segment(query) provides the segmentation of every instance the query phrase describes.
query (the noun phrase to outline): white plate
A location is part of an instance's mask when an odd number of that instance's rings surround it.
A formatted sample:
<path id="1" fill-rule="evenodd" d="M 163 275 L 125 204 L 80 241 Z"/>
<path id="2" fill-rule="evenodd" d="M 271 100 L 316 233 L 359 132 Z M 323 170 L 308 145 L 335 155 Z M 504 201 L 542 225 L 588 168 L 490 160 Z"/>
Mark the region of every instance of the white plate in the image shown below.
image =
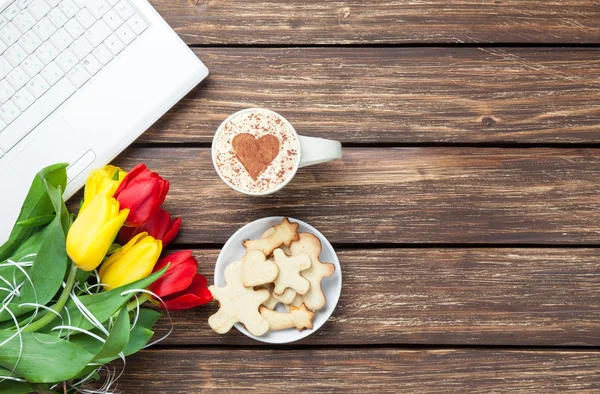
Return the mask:
<path id="1" fill-rule="evenodd" d="M 316 312 L 313 321 L 313 329 L 300 331 L 295 328 L 277 331 L 270 331 L 261 337 L 250 334 L 241 323 L 236 323 L 235 327 L 247 336 L 263 342 L 279 344 L 293 342 L 309 336 L 320 328 L 328 319 L 335 309 L 341 293 L 342 282 L 341 267 L 335 251 L 330 243 L 318 230 L 306 223 L 296 219 L 288 218 L 293 223 L 299 223 L 298 232 L 310 232 L 319 238 L 322 244 L 321 261 L 335 264 L 335 274 L 322 280 L 322 287 L 327 300 L 324 308 Z M 231 236 L 219 254 L 215 268 L 214 279 L 215 285 L 221 287 L 225 286 L 224 273 L 226 266 L 236 261 L 240 261 L 247 251 L 241 243 L 247 239 L 259 239 L 262 234 L 271 227 L 281 223 L 283 217 L 268 217 L 254 221 L 244 226 Z M 285 313 L 285 308 L 279 303 L 276 310 Z"/>

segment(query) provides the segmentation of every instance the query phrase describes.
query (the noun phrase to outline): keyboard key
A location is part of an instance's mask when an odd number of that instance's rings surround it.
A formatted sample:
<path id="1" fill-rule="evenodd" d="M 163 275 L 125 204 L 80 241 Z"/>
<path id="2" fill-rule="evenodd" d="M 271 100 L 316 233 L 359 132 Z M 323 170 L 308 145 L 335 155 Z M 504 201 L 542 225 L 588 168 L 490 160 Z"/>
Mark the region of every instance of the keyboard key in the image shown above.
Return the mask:
<path id="1" fill-rule="evenodd" d="M 16 67 L 8 74 L 7 79 L 14 89 L 17 90 L 21 89 L 29 79 L 27 75 L 20 67 Z"/>
<path id="2" fill-rule="evenodd" d="M 21 33 L 24 33 L 32 28 L 35 24 L 37 20 L 26 10 L 22 10 L 14 19 L 13 22 L 18 29 L 19 29 Z"/>
<path id="3" fill-rule="evenodd" d="M 28 55 L 20 46 L 18 43 L 17 43 L 12 46 L 6 51 L 5 56 L 11 64 L 14 68 L 15 67 L 22 63 Z"/>
<path id="4" fill-rule="evenodd" d="M 144 19 L 140 16 L 140 15 L 136 14 L 129 19 L 127 23 L 136 34 L 139 35 L 146 30 L 148 26 Z"/>
<path id="5" fill-rule="evenodd" d="M 88 1 L 87 7 L 92 14 L 98 19 L 102 18 L 103 15 L 110 10 L 110 7 L 108 3 L 104 0 L 94 0 L 92 1 Z"/>
<path id="6" fill-rule="evenodd" d="M 91 54 L 90 53 L 82 62 L 82 63 L 88 73 L 93 76 L 94 75 L 100 71 L 102 67 L 101 63 Z"/>
<path id="7" fill-rule="evenodd" d="M 79 60 L 75 55 L 70 49 L 66 49 L 57 57 L 56 61 L 59 66 L 65 73 L 71 70 L 79 61 Z"/>
<path id="8" fill-rule="evenodd" d="M 46 81 L 51 85 L 56 84 L 65 74 L 55 62 L 48 64 L 41 73 L 41 74 Z"/>
<path id="9" fill-rule="evenodd" d="M 64 28 L 60 28 L 50 39 L 50 42 L 54 45 L 59 52 L 61 52 L 69 46 L 73 41 L 72 37 L 68 34 Z"/>
<path id="10" fill-rule="evenodd" d="M 103 66 L 107 64 L 113 59 L 113 55 L 112 54 L 104 44 L 102 44 L 95 48 L 93 52 L 94 55 L 99 61 Z"/>
<path id="11" fill-rule="evenodd" d="M 77 13 L 79 9 L 72 0 L 64 0 L 60 3 L 59 7 L 63 12 L 69 19 L 74 17 Z"/>
<path id="12" fill-rule="evenodd" d="M 2 79 L 11 72 L 13 68 L 9 61 L 3 57 L 0 57 L 0 79 Z"/>
<path id="13" fill-rule="evenodd" d="M 53 61 L 57 57 L 60 52 L 58 49 L 49 42 L 44 42 L 38 49 L 35 53 L 42 62 L 46 65 Z"/>
<path id="14" fill-rule="evenodd" d="M 13 122 L 21 112 L 11 101 L 7 101 L 0 109 L 0 116 L 5 123 L 9 124 Z M 9 148 L 6 148 L 5 151 L 9 151 Z M 4 133 L 2 133 L 1 136 L 4 136 Z"/>
<path id="15" fill-rule="evenodd" d="M 84 85 L 91 77 L 90 75 L 84 68 L 80 63 L 72 69 L 67 75 L 68 79 L 78 88 Z"/>
<path id="16" fill-rule="evenodd" d="M 3 131 L 0 134 L 0 149 L 4 151 L 8 151 L 30 132 L 59 106 L 71 96 L 76 90 L 72 83 L 68 79 L 64 78 L 52 87 L 27 110 Z M 2 107 L 0 107 L 0 118 L 4 119 L 2 112 Z"/>
<path id="17" fill-rule="evenodd" d="M 0 80 L 0 103 L 4 104 L 6 102 L 13 96 L 16 91 L 6 80 L 2 80 L 1 82 Z"/>
<path id="18" fill-rule="evenodd" d="M 115 11 L 111 9 L 106 13 L 102 19 L 110 28 L 114 31 L 123 24 L 124 21 L 122 19 Z"/>
<path id="19" fill-rule="evenodd" d="M 117 35 L 125 45 L 129 45 L 136 37 L 136 35 L 131 28 L 127 25 L 122 25 L 116 32 Z"/>
<path id="20" fill-rule="evenodd" d="M 96 22 L 96 18 L 85 8 L 82 8 L 76 16 L 76 18 L 79 22 L 84 28 L 84 29 L 88 29 Z"/>
<path id="21" fill-rule="evenodd" d="M 3 54 L 8 48 L 8 47 L 1 39 L 0 41 L 0 54 Z"/>
<path id="22" fill-rule="evenodd" d="M 10 46 L 16 42 L 20 37 L 21 33 L 14 24 L 10 21 L 5 27 L 0 30 L 0 39 L 8 46 Z"/>
<path id="23" fill-rule="evenodd" d="M 85 37 L 81 37 L 73 43 L 69 49 L 75 54 L 79 60 L 80 60 L 86 57 L 93 49 L 92 45 L 87 41 Z"/>
<path id="24" fill-rule="evenodd" d="M 10 21 L 20 12 L 20 8 L 15 4 L 17 3 L 13 3 L 5 9 L 2 13 L 2 17 L 3 16 L 9 21 Z"/>
<path id="25" fill-rule="evenodd" d="M 42 43 L 42 41 L 33 31 L 29 31 L 23 35 L 18 41 L 22 48 L 29 54 L 33 53 Z"/>
<path id="26" fill-rule="evenodd" d="M 0 29 L 7 25 L 8 23 L 8 21 L 4 16 L 0 15 Z"/>
<path id="27" fill-rule="evenodd" d="M 36 75 L 42 70 L 45 65 L 35 54 L 31 54 L 21 65 L 25 72 L 31 77 Z"/>
<path id="28" fill-rule="evenodd" d="M 33 96 L 26 87 L 16 93 L 11 100 L 22 112 L 31 106 L 35 100 L 34 96 Z"/>
<path id="29" fill-rule="evenodd" d="M 122 42 L 117 36 L 116 34 L 111 34 L 108 38 L 104 43 L 109 50 L 115 56 L 121 52 L 125 47 L 125 46 Z"/>
<path id="30" fill-rule="evenodd" d="M 85 36 L 91 44 L 95 47 L 101 44 L 112 32 L 106 23 L 99 19 L 89 30 L 86 31 Z"/>
<path id="31" fill-rule="evenodd" d="M 51 7 L 43 0 L 34 0 L 31 4 L 27 9 L 38 21 L 42 19 L 51 9 Z"/>
<path id="32" fill-rule="evenodd" d="M 34 97 L 37 98 L 41 97 L 50 87 L 50 86 L 44 79 L 41 75 L 37 75 L 29 81 L 26 86 Z"/>
<path id="33" fill-rule="evenodd" d="M 46 17 L 41 20 L 34 26 L 33 30 L 42 41 L 47 41 L 57 30 L 53 23 L 51 22 L 49 17 Z"/>
<path id="34" fill-rule="evenodd" d="M 121 0 L 107 0 L 110 6 L 113 7 Z"/>
<path id="35" fill-rule="evenodd" d="M 84 32 L 84 28 L 75 18 L 70 20 L 65 24 L 65 28 L 74 40 L 75 39 L 79 38 Z"/>
<path id="36" fill-rule="evenodd" d="M 50 6 L 52 8 L 57 7 L 59 4 L 61 0 L 46 0 L 46 1 Z"/>
<path id="37" fill-rule="evenodd" d="M 6 123 L 4 123 L 1 119 L 0 122 L 0 131 L 1 131 L 7 127 Z M 4 153 L 3 153 L 1 149 L 0 152 L 0 158 L 2 157 Z"/>
<path id="38" fill-rule="evenodd" d="M 125 0 L 121 0 L 116 6 L 115 9 L 121 18 L 125 20 L 129 19 L 135 12 L 134 10 L 129 3 Z"/>
<path id="39" fill-rule="evenodd" d="M 15 2 L 17 6 L 23 9 L 27 8 L 33 1 L 34 0 L 16 0 Z"/>
<path id="40" fill-rule="evenodd" d="M 68 20 L 69 18 L 66 17 L 63 12 L 62 12 L 57 8 L 53 8 L 48 15 L 49 20 L 52 22 L 57 29 L 62 27 Z"/>

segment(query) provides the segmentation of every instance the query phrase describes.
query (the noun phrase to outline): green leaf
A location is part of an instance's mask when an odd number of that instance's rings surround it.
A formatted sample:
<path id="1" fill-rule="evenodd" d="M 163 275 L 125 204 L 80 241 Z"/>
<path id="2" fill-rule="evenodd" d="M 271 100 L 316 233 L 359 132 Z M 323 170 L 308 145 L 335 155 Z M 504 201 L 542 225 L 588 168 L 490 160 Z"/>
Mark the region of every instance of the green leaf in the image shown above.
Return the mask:
<path id="1" fill-rule="evenodd" d="M 10 370 L 0 367 L 0 393 L 22 394 L 29 393 L 34 391 L 34 387 L 28 382 L 22 382 L 6 379 L 6 377 L 17 378 L 21 378 L 20 376 Z"/>
<path id="2" fill-rule="evenodd" d="M 23 346 L 21 351 L 19 337 L 13 338 L 1 347 L 0 358 L 0 366 L 10 370 L 15 369 L 16 373 L 33 383 L 52 383 L 70 379 L 79 374 L 95 356 L 75 344 L 65 340 L 59 340 L 55 336 L 39 333 L 30 333 L 22 332 L 21 336 Z M 0 343 L 11 337 L 16 332 L 3 329 L 0 333 Z"/>
<path id="3" fill-rule="evenodd" d="M 146 288 L 160 277 L 166 271 L 167 267 L 145 278 L 127 285 L 114 289 L 96 294 L 83 296 L 79 297 L 79 301 L 92 313 L 99 322 L 104 323 L 116 312 L 126 304 L 135 294 L 131 293 L 124 295 L 120 294 L 126 291 Z M 71 326 L 86 329 L 90 329 L 94 326 L 84 317 L 76 306 L 71 298 L 61 313 L 62 317 L 67 321 L 67 312 L 70 316 Z M 44 331 L 51 327 L 46 327 Z"/>
<path id="4" fill-rule="evenodd" d="M 48 224 L 54 219 L 55 215 L 56 214 L 52 214 L 50 215 L 46 215 L 34 217 L 17 223 L 18 226 L 27 227 L 36 227 L 43 226 Z"/>
<path id="5" fill-rule="evenodd" d="M 35 391 L 34 386 L 27 382 L 20 382 L 8 380 L 4 380 L 6 381 L 0 382 L 0 393 L 20 394 L 24 394 L 31 393 Z"/>
<path id="6" fill-rule="evenodd" d="M 26 221 L 33 218 L 52 214 L 54 211 L 49 197 L 47 193 L 45 184 L 47 183 L 55 187 L 61 187 L 63 191 L 67 184 L 66 168 L 69 164 L 61 163 L 47 167 L 42 170 L 35 176 L 25 200 L 22 206 L 17 222 Z M 8 240 L 4 245 L 0 246 L 0 261 L 3 261 L 10 257 L 19 246 L 23 242 L 32 235 L 36 231 L 36 227 L 26 227 L 15 225 Z"/>
<path id="7" fill-rule="evenodd" d="M 161 313 L 155 310 L 147 308 L 140 308 L 139 314 L 136 326 L 141 326 L 147 328 L 152 328 L 157 321 L 161 317 Z"/>
<path id="8" fill-rule="evenodd" d="M 126 307 L 122 307 L 120 312 L 114 325 L 106 341 L 100 350 L 95 356 L 94 360 L 115 357 L 124 349 L 129 341 L 130 328 L 129 319 L 129 315 Z"/>
<path id="9" fill-rule="evenodd" d="M 0 313 L 0 322 L 11 319 L 9 310 L 15 315 L 18 316 L 31 311 L 35 308 L 29 306 L 19 307 L 18 305 L 24 303 L 35 303 L 45 305 L 54 297 L 60 288 L 64 278 L 66 270 L 68 258 L 66 251 L 66 243 L 63 225 L 63 207 L 59 203 L 57 214 L 54 219 L 42 233 L 45 236 L 42 241 L 32 266 L 28 270 L 29 280 L 26 280 L 21 290 L 21 295 L 13 300 L 7 307 L 8 309 Z M 51 194 L 54 194 L 54 199 L 58 198 L 61 202 L 60 190 L 52 188 Z M 24 281 L 24 274 L 20 273 L 22 276 Z"/>

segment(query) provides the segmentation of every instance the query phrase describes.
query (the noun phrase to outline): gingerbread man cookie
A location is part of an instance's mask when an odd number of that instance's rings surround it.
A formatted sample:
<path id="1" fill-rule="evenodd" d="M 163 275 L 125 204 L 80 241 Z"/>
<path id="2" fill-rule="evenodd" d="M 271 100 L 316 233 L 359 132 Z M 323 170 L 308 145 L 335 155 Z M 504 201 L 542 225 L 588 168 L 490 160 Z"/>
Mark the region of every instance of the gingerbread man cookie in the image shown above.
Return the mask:
<path id="1" fill-rule="evenodd" d="M 273 291 L 272 298 L 279 302 L 283 304 L 290 304 L 294 300 L 297 295 L 296 291 L 290 288 L 286 288 L 284 292 L 280 295 L 276 295 Z"/>
<path id="2" fill-rule="evenodd" d="M 208 323 L 212 329 L 221 334 L 227 333 L 236 322 L 240 322 L 244 324 L 248 331 L 253 335 L 260 336 L 266 333 L 269 329 L 269 324 L 262 316 L 259 312 L 259 306 L 270 298 L 269 290 L 256 290 L 249 288 L 243 286 L 243 264 L 240 260 L 226 267 L 225 272 L 226 287 L 209 286 L 209 288 L 215 300 L 219 301 L 220 307 L 216 313 L 209 317 Z"/>
<path id="3" fill-rule="evenodd" d="M 319 259 L 322 249 L 321 241 L 314 235 L 310 233 L 299 233 L 299 240 L 292 243 L 290 247 L 293 256 L 297 256 L 306 254 L 311 257 L 312 266 L 300 274 L 310 282 L 310 288 L 304 296 L 304 302 L 307 307 L 312 310 L 318 310 L 324 307 L 326 300 L 321 286 L 321 282 L 324 277 L 328 277 L 333 275 L 335 271 L 335 265 L 328 263 L 322 263 Z"/>
<path id="4" fill-rule="evenodd" d="M 279 267 L 271 260 L 266 259 L 265 255 L 259 250 L 249 250 L 243 258 L 243 285 L 247 287 L 251 287 L 269 283 L 272 283 L 279 274 Z"/>
<path id="5" fill-rule="evenodd" d="M 279 268 L 279 274 L 274 282 L 275 286 L 273 294 L 282 295 L 287 288 L 291 288 L 299 294 L 303 295 L 310 289 L 310 283 L 308 280 L 301 276 L 300 272 L 311 267 L 311 259 L 308 254 L 305 253 L 294 256 L 288 256 L 280 249 L 275 249 L 273 253 L 275 262 Z"/>
<path id="6" fill-rule="evenodd" d="M 305 328 L 312 329 L 313 327 L 312 321 L 314 317 L 314 312 L 307 310 L 306 306 L 303 304 L 298 307 L 291 307 L 290 313 L 282 313 L 276 312 L 262 306 L 260 308 L 260 313 L 268 322 L 271 330 L 281 330 L 294 327 L 301 331 Z"/>
<path id="7" fill-rule="evenodd" d="M 272 254 L 274 250 L 282 245 L 290 246 L 291 242 L 299 239 L 297 231 L 299 224 L 297 223 L 291 223 L 287 218 L 283 218 L 281 224 L 274 226 L 274 231 L 266 237 L 258 240 L 244 240 L 243 245 L 249 250 L 259 250 L 263 252 L 266 257 Z"/>

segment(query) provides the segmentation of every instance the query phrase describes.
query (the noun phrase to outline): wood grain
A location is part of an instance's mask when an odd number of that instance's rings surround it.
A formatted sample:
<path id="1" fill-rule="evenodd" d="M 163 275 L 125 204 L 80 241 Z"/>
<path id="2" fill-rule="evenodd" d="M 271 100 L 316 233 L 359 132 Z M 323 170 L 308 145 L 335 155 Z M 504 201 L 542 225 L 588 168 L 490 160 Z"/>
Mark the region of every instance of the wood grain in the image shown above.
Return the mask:
<path id="1" fill-rule="evenodd" d="M 334 1 L 302 0 L 260 0 L 249 3 L 237 0 L 150 0 L 159 12 L 188 44 L 363 44 L 384 43 L 388 44 L 405 43 L 537 43 L 542 42 L 565 43 L 598 43 L 600 35 L 600 8 L 597 2 L 587 0 L 564 0 L 549 2 L 538 0 L 473 1 L 463 0 L 448 1 L 440 0 L 415 1 L 399 0 L 356 0 Z"/>
<path id="2" fill-rule="evenodd" d="M 330 138 L 353 143 L 406 143 L 457 142 L 461 143 L 496 142 L 550 143 L 563 142 L 600 142 L 600 79 L 597 74 L 600 64 L 599 49 L 481 48 L 312 48 L 290 49 L 246 48 L 203 48 L 194 50 L 211 70 L 211 75 L 141 138 L 139 142 L 210 143 L 220 123 L 233 112 L 250 107 L 267 107 L 279 112 L 290 120 L 300 134 Z"/>
<path id="3" fill-rule="evenodd" d="M 172 182 L 166 208 L 185 219 L 178 241 L 188 244 L 223 243 L 244 224 L 263 217 L 278 215 L 294 217 L 308 222 L 318 228 L 334 243 L 422 243 L 559 244 L 586 244 L 599 242 L 600 230 L 600 197 L 598 193 L 598 180 L 600 176 L 600 149 L 555 149 L 383 148 L 345 148 L 343 160 L 301 169 L 291 183 L 282 191 L 267 197 L 247 197 L 232 190 L 219 179 L 213 167 L 208 148 L 134 148 L 126 151 L 115 163 L 128 169 L 142 161 Z"/>
<path id="4" fill-rule="evenodd" d="M 340 300 L 332 317 L 321 329 L 294 345 L 308 346 L 312 345 L 419 344 L 468 345 L 600 346 L 600 250 L 596 249 L 407 249 L 343 250 L 337 252 L 342 266 L 343 288 Z M 174 331 L 163 344 L 176 345 L 264 345 L 245 336 L 233 328 L 227 335 L 218 335 L 208 327 L 208 317 L 218 309 L 214 302 L 200 308 L 172 314 Z M 211 283 L 218 250 L 197 250 L 193 252 L 199 263 L 199 270 Z M 172 328 L 167 318 L 162 318 L 157 325 L 157 337 L 161 337 Z"/>
<path id="5" fill-rule="evenodd" d="M 401 392 L 438 393 L 442 392 L 497 393 L 510 391 L 544 393 L 563 393 L 569 391 L 592 393 L 600 390 L 600 354 L 596 352 L 568 351 L 528 351 L 463 349 L 413 350 L 371 348 L 357 349 L 247 350 L 226 348 L 210 349 L 160 349 L 144 351 L 128 359 L 127 369 L 118 385 L 126 393 L 163 393 L 236 392 L 245 390 L 263 393 L 304 392 L 309 393 L 349 392 L 358 393 L 394 393 Z"/>

